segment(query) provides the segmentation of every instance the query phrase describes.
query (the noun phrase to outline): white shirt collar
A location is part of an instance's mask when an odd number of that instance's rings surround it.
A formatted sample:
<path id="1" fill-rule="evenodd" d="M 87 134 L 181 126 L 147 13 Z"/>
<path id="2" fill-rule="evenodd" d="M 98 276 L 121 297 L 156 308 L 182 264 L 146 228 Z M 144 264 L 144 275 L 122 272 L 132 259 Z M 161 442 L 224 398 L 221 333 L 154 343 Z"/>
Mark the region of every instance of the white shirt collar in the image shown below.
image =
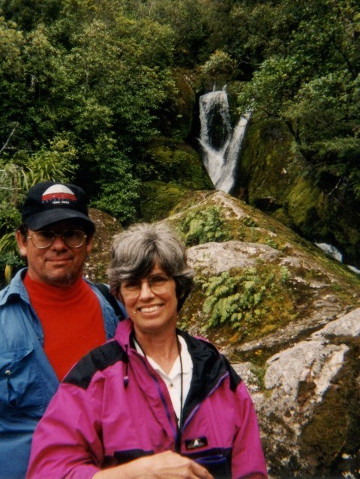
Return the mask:
<path id="1" fill-rule="evenodd" d="M 146 357 L 151 365 L 158 373 L 164 381 L 167 387 L 178 421 L 181 415 L 181 410 L 186 400 L 190 387 L 192 377 L 193 363 L 186 342 L 182 336 L 178 335 L 178 337 L 181 347 L 181 355 L 183 370 L 182 380 L 183 394 L 183 405 L 180 404 L 181 386 L 181 365 L 179 355 L 176 359 L 169 374 L 166 374 L 163 370 L 151 357 Z M 144 356 L 144 354 L 139 345 L 135 340 L 135 346 L 138 353 Z"/>

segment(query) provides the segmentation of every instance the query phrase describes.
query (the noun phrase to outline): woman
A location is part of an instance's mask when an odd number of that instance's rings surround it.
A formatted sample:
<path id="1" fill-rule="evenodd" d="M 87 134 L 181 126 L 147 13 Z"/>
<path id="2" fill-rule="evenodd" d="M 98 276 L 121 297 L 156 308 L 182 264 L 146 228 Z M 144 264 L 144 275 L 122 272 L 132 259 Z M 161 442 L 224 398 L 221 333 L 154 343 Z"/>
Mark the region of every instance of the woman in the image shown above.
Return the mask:
<path id="1" fill-rule="evenodd" d="M 263 478 L 267 476 L 254 407 L 244 384 L 223 356 L 210 344 L 176 329 L 177 313 L 191 290 L 193 283 L 193 271 L 187 266 L 184 246 L 165 224 L 138 224 L 119 234 L 114 242 L 109 277 L 111 291 L 124 303 L 130 318 L 119 324 L 115 339 L 92 351 L 77 364 L 64 380 L 35 432 L 28 475 L 29 479 L 44 478 L 114 479 L 119 478 L 204 478 Z"/>

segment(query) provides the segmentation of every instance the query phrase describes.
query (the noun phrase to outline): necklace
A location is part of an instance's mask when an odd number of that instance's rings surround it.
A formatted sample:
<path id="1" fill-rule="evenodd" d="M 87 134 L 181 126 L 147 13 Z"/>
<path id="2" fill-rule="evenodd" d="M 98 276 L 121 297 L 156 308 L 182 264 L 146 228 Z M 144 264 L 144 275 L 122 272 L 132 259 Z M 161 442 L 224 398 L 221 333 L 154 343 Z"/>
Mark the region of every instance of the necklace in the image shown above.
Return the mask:
<path id="1" fill-rule="evenodd" d="M 177 345 L 180 363 L 180 408 L 179 427 L 181 431 L 183 419 L 183 366 L 181 352 L 181 347 L 179 339 L 177 335 L 176 334 Z"/>
<path id="2" fill-rule="evenodd" d="M 178 422 L 178 441 L 180 436 L 180 444 L 181 442 L 181 431 L 183 419 L 183 365 L 181 351 L 181 345 L 177 334 L 176 336 L 176 340 L 178 353 L 180 364 L 180 411 L 179 418 L 177 418 Z M 139 341 L 136 339 L 135 334 L 133 338 L 135 340 L 134 341 L 141 351 L 146 360 L 148 360 L 148 357 Z"/>

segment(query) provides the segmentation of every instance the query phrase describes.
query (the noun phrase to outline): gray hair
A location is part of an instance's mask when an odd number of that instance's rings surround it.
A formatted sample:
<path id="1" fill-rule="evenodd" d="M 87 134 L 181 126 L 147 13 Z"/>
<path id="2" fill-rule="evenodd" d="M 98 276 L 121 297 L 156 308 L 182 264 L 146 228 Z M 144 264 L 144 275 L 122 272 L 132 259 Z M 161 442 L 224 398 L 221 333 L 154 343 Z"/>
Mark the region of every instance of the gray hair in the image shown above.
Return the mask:
<path id="1" fill-rule="evenodd" d="M 178 309 L 179 311 L 193 286 L 193 279 L 194 273 L 187 263 L 185 246 L 170 227 L 163 223 L 138 223 L 119 233 L 115 238 L 112 247 L 112 258 L 108 271 L 108 275 L 111 292 L 117 296 L 120 290 L 121 282 L 131 278 L 142 278 L 149 275 L 156 261 L 168 276 L 174 278 L 176 285 L 176 293 L 178 301 Z"/>

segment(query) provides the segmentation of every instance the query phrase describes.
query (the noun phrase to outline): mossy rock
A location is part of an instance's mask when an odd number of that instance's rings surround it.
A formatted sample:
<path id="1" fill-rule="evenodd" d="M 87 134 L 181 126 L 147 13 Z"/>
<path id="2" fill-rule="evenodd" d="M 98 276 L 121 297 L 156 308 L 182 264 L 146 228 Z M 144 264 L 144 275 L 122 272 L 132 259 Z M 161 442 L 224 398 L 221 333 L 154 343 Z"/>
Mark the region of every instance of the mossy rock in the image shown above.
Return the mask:
<path id="1" fill-rule="evenodd" d="M 358 233 L 360 226 L 360 219 L 358 213 L 359 205 L 346 196 L 345 191 L 328 184 L 324 179 L 320 180 L 315 166 L 307 163 L 286 127 L 281 122 L 267 121 L 260 122 L 250 121 L 242 149 L 241 159 L 238 168 L 235 196 L 245 200 L 250 204 L 273 216 L 288 226 L 294 229 L 310 241 L 325 242 L 333 245 L 343 253 L 344 261 L 348 264 L 360 265 L 360 238 Z"/>
<path id="2" fill-rule="evenodd" d="M 322 250 L 298 235 L 291 229 L 255 208 L 222 192 L 194 192 L 190 190 L 172 209 L 173 216 L 167 216 L 167 220 L 178 232 L 189 249 L 188 255 L 196 272 L 195 282 L 196 286 L 189 301 L 185 302 L 179 317 L 182 326 L 195 334 L 204 335 L 220 346 L 226 344 L 228 349 L 232 348 L 238 356 L 237 345 L 277 334 L 278 330 L 289 328 L 289 336 L 293 334 L 290 324 L 300 324 L 305 317 L 314 318 L 314 323 L 341 310 L 359 304 L 353 292 L 359 290 L 360 279 L 343 264 L 324 254 Z M 221 277 L 224 271 L 228 271 L 229 277 Z M 318 314 L 322 303 L 324 304 L 322 314 Z M 215 246 L 220 243 L 225 244 L 222 248 Z"/>
<path id="3" fill-rule="evenodd" d="M 193 124 L 193 113 L 195 109 L 196 96 L 191 82 L 192 73 L 181 69 L 174 69 L 173 73 L 174 87 L 169 94 L 167 101 L 159 114 L 159 128 L 163 135 L 170 136 L 179 140 L 185 140 L 189 137 Z"/>
<path id="4" fill-rule="evenodd" d="M 159 180 L 163 182 L 174 183 L 192 189 L 213 189 L 213 186 L 199 155 L 195 150 L 188 145 L 168 139 L 159 140 L 148 147 L 147 152 L 149 159 L 149 163 L 153 165 L 153 169 L 148 180 Z"/>
<path id="5" fill-rule="evenodd" d="M 189 191 L 187 188 L 176 184 L 165 183 L 160 181 L 150 181 L 142 184 L 141 190 L 140 215 L 143 221 L 151 222 L 161 220 L 167 217 L 173 208 L 188 195 Z"/>
<path id="6" fill-rule="evenodd" d="M 94 282 L 107 282 L 107 270 L 110 260 L 112 242 L 115 235 L 122 231 L 122 226 L 120 222 L 110 215 L 94 208 L 89 208 L 89 215 L 96 227 L 92 249 L 92 250 L 84 266 L 84 273 L 87 278 Z"/>
<path id="7" fill-rule="evenodd" d="M 346 471 L 349 467 L 343 457 L 350 457 L 354 452 L 359 451 L 360 443 L 359 434 L 360 420 L 359 407 L 360 391 L 358 379 L 360 370 L 358 358 L 360 343 L 360 338 L 346 339 L 352 343 L 340 373 L 332 380 L 332 384 L 324 396 L 322 402 L 316 409 L 314 414 L 299 438 L 299 446 L 301 447 L 302 455 L 306 457 L 308 465 L 327 465 L 327 471 L 321 471 L 313 470 L 309 472 L 320 478 L 320 472 L 326 472 L 329 477 L 336 477 L 334 473 L 344 472 L 340 477 L 346 477 Z"/>
<path id="8" fill-rule="evenodd" d="M 239 186 L 246 188 L 249 203 L 262 209 L 275 210 L 276 206 L 281 207 L 285 202 L 292 184 L 300 174 L 304 171 L 305 163 L 295 152 L 292 143 L 292 139 L 288 133 L 281 124 L 277 123 L 270 124 L 265 122 L 261 125 L 250 121 L 246 134 L 242 151 L 241 161 L 239 167 L 238 180 Z M 267 199 L 269 208 L 261 208 L 261 202 L 265 203 Z"/>
<path id="9" fill-rule="evenodd" d="M 289 192 L 289 195 L 286 201 L 287 205 L 287 210 L 293 222 L 298 228 L 306 231 L 311 223 L 312 232 L 315 225 L 319 228 L 320 232 L 324 227 L 321 222 L 322 211 L 327 210 L 326 199 L 320 189 L 316 188 L 310 177 L 306 175 L 302 175 L 297 178 Z M 321 235 L 323 236 L 324 232 L 323 230 Z"/>

